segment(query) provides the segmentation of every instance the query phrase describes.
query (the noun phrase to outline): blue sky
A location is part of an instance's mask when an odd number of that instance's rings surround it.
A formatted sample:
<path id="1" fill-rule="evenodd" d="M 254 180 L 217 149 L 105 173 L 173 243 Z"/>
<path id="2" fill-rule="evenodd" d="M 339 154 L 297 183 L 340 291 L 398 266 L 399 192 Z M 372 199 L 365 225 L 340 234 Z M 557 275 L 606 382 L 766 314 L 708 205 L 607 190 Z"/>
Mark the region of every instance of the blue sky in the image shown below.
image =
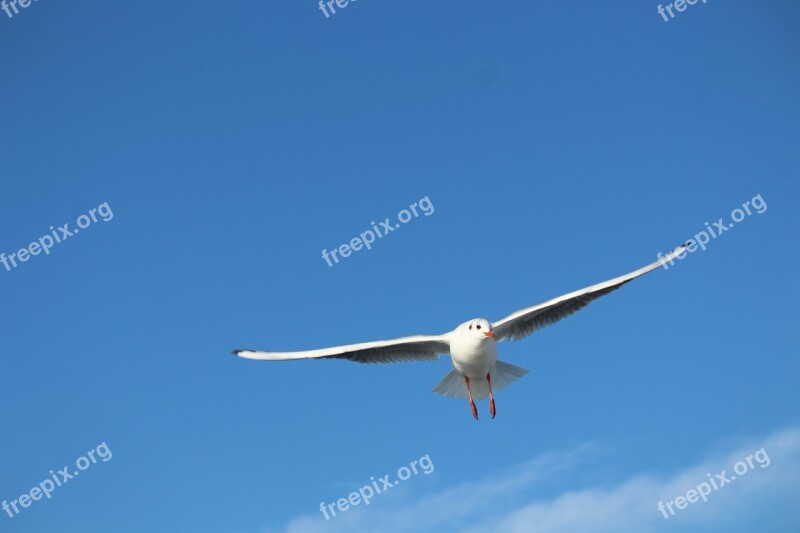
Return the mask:
<path id="1" fill-rule="evenodd" d="M 104 442 L 113 454 L 11 518 L 0 510 L 0 531 L 85 531 L 462 531 L 749 531 L 758 523 L 777 531 L 797 531 L 800 466 L 796 332 L 800 278 L 798 274 L 799 5 L 787 1 L 698 3 L 664 23 L 653 3 L 355 1 L 326 20 L 314 1 L 97 3 L 39 0 L 10 18 L 0 11 L 0 252 L 9 255 L 105 203 L 113 215 L 9 270 L 0 265 L 2 344 L 0 348 L 0 501 L 15 499 Z M 431 388 L 450 370 L 449 361 L 368 366 L 343 361 L 255 362 L 231 357 L 231 348 L 294 350 L 449 330 L 472 317 L 499 319 L 512 311 L 644 266 L 759 195 L 765 206 L 668 270 L 660 269 L 523 341 L 500 344 L 500 358 L 531 372 L 498 395 L 495 421 L 482 401 L 476 423 L 466 402 L 431 395 Z M 772 461 L 666 520 L 657 507 L 763 447 Z M 319 502 L 333 502 L 427 454 L 436 468 L 326 522 Z M 329 268 L 320 251 L 331 250 L 426 196 L 436 210 L 409 223 Z"/>

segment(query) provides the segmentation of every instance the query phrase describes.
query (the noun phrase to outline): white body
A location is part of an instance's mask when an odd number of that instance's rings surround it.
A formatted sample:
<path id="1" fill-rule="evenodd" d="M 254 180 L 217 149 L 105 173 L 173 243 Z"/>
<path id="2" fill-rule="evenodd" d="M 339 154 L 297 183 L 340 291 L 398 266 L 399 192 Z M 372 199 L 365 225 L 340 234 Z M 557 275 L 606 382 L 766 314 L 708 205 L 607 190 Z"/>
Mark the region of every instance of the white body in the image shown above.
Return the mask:
<path id="1" fill-rule="evenodd" d="M 497 339 L 491 323 L 485 319 L 475 319 L 462 324 L 446 335 L 454 370 L 448 374 L 434 387 L 433 392 L 450 397 L 468 399 L 470 391 L 475 399 L 484 399 L 493 391 L 498 391 L 529 371 L 497 360 Z M 466 377 L 469 381 L 469 390 L 466 388 Z M 491 390 L 489 385 L 491 379 Z"/>
<path id="2" fill-rule="evenodd" d="M 495 339 L 481 335 L 471 335 L 468 329 L 473 320 L 460 325 L 453 331 L 450 340 L 450 353 L 453 366 L 458 372 L 473 381 L 485 380 L 488 373 L 494 369 L 497 358 L 497 344 Z"/>

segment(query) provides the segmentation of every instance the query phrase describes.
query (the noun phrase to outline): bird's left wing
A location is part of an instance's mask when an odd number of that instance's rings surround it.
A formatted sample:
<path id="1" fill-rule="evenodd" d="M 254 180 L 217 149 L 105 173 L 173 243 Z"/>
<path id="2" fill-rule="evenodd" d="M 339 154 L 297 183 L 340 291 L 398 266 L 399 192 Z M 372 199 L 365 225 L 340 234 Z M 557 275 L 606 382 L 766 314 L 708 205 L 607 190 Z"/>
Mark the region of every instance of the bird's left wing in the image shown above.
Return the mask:
<path id="1" fill-rule="evenodd" d="M 362 363 L 387 363 L 428 360 L 437 360 L 440 354 L 450 353 L 449 334 L 435 336 L 421 335 L 333 347 L 313 350 L 290 352 L 270 352 L 247 350 L 234 350 L 233 354 L 243 358 L 262 360 L 285 360 L 331 358 L 340 358 Z"/>
<path id="2" fill-rule="evenodd" d="M 615 290 L 630 281 L 654 270 L 684 251 L 688 245 L 684 244 L 658 261 L 637 270 L 610 280 L 579 290 L 561 296 L 531 307 L 520 310 L 492 324 L 493 329 L 498 341 L 505 340 L 517 340 L 529 335 L 540 329 L 556 322 L 580 310 L 596 299 Z"/>

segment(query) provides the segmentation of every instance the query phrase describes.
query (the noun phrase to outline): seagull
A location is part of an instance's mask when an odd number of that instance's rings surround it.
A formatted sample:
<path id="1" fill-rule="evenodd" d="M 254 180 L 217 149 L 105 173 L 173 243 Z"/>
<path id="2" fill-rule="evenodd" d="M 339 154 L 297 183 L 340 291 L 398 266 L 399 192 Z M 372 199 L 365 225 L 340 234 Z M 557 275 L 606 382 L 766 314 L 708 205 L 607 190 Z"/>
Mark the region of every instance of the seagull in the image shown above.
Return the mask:
<path id="1" fill-rule="evenodd" d="M 248 350 L 233 350 L 233 354 L 242 358 L 257 360 L 342 359 L 363 363 L 387 363 L 436 360 L 443 354 L 450 354 L 453 368 L 433 389 L 434 393 L 458 399 L 468 399 L 473 416 L 477 421 L 478 415 L 475 399 L 482 400 L 488 396 L 490 400 L 489 410 L 493 419 L 496 415 L 495 393 L 526 374 L 528 370 L 497 360 L 497 346 L 498 342 L 519 340 L 580 310 L 596 299 L 657 268 L 685 251 L 687 243 L 653 263 L 629 273 L 552 299 L 517 311 L 496 322 L 478 318 L 462 323 L 452 331 L 441 335 L 420 335 L 312 350 L 288 352 L 271 352 Z"/>

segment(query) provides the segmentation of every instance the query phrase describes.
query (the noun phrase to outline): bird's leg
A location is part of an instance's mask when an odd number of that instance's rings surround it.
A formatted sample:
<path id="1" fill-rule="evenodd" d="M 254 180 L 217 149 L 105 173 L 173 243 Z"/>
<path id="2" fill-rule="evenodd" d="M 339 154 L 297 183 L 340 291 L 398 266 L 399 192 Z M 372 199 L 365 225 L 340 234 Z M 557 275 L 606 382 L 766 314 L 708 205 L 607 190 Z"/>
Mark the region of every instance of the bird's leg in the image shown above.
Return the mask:
<path id="1" fill-rule="evenodd" d="M 472 396 L 470 388 L 470 382 L 469 377 L 465 375 L 465 382 L 469 397 L 470 404 L 473 416 L 478 421 L 478 414 L 477 409 Z"/>
<path id="2" fill-rule="evenodd" d="M 493 420 L 495 417 L 496 413 L 495 402 L 491 386 L 491 382 L 490 373 L 487 373 L 487 381 L 489 389 L 490 399 L 490 412 Z"/>

